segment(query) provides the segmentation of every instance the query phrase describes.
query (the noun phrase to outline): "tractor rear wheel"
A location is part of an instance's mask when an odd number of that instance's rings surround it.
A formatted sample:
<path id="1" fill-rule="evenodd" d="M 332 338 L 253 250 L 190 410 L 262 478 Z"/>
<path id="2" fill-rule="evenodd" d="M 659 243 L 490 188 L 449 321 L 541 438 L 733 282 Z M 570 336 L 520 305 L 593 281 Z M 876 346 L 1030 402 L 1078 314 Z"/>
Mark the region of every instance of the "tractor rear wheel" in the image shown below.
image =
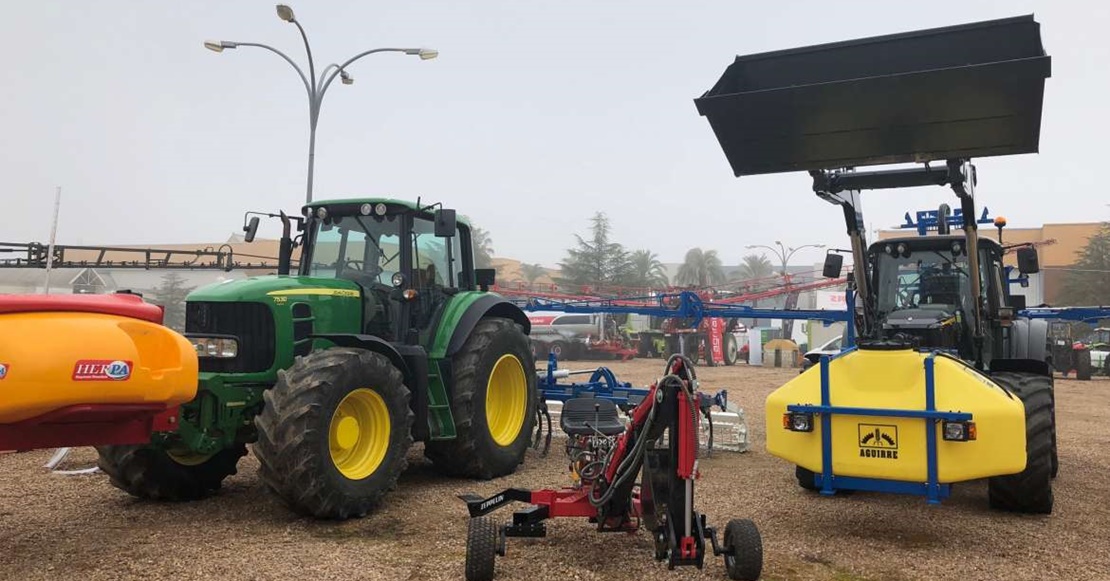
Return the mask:
<path id="1" fill-rule="evenodd" d="M 990 478 L 988 485 L 990 508 L 1022 513 L 1051 514 L 1053 506 L 1052 475 L 1054 430 L 1053 419 L 1053 398 L 1052 379 L 1043 375 L 1020 373 L 998 373 L 991 376 L 994 381 L 1014 393 L 1023 403 L 1025 408 L 1027 460 L 1025 470 L 1017 474 Z"/>
<path id="2" fill-rule="evenodd" d="M 219 490 L 225 478 L 236 473 L 237 462 L 246 452 L 245 444 L 235 444 L 228 448 L 209 455 L 200 455 L 181 452 L 173 452 L 149 445 L 100 446 L 96 448 L 99 456 L 98 465 L 109 477 L 112 485 L 136 497 L 162 501 L 184 501 L 197 500 L 208 496 Z"/>
<path id="3" fill-rule="evenodd" d="M 291 368 L 279 373 L 276 385 L 264 393 L 265 407 L 255 420 L 259 440 L 252 448 L 261 465 L 260 477 L 291 508 L 299 513 L 320 518 L 344 519 L 363 516 L 379 504 L 387 491 L 393 488 L 406 465 L 406 454 L 412 443 L 411 430 L 414 419 L 410 406 L 410 390 L 404 385 L 402 373 L 382 354 L 355 348 L 331 348 L 312 353 L 297 360 Z"/>
<path id="4" fill-rule="evenodd" d="M 1075 359 L 1076 380 L 1087 381 L 1091 380 L 1093 373 L 1093 367 L 1090 352 L 1088 349 L 1073 350 L 1073 355 Z"/>
<path id="5" fill-rule="evenodd" d="M 534 427 L 537 392 L 533 360 L 530 356 L 527 337 L 518 325 L 505 318 L 485 318 L 480 321 L 453 360 L 454 382 L 451 405 L 457 436 L 454 440 L 428 441 L 425 446 L 425 454 L 441 472 L 454 476 L 488 479 L 512 473 L 523 460 Z"/>

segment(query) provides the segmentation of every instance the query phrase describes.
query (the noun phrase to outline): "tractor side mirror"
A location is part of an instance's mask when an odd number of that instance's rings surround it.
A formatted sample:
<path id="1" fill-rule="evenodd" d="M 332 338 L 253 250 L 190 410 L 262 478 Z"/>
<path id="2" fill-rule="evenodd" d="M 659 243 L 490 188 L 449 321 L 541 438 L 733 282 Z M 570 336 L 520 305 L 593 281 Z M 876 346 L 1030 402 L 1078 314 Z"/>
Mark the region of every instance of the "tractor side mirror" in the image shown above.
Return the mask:
<path id="1" fill-rule="evenodd" d="M 475 269 L 475 274 L 476 282 L 480 289 L 484 291 L 495 284 L 496 270 L 491 268 L 485 269 Z"/>
<path id="2" fill-rule="evenodd" d="M 843 256 L 839 254 L 830 252 L 826 256 L 822 273 L 823 277 L 828 278 L 839 278 L 841 275 L 843 267 Z"/>
<path id="3" fill-rule="evenodd" d="M 1039 272 L 1039 259 L 1036 249 L 1032 247 L 1024 247 L 1017 250 L 1017 261 L 1018 269 L 1021 274 L 1033 274 Z"/>
<path id="4" fill-rule="evenodd" d="M 1011 295 L 1009 300 L 1010 306 L 1015 311 L 1020 311 L 1026 309 L 1027 303 L 1027 297 L 1024 295 Z"/>
<path id="5" fill-rule="evenodd" d="M 260 220 L 259 216 L 255 216 L 250 218 L 247 225 L 243 229 L 245 233 L 244 240 L 245 242 L 250 243 L 255 239 Z"/>
<path id="6" fill-rule="evenodd" d="M 452 209 L 437 209 L 434 214 L 434 220 L 435 224 L 434 231 L 436 237 L 449 238 L 455 236 L 457 226 L 456 211 Z"/>

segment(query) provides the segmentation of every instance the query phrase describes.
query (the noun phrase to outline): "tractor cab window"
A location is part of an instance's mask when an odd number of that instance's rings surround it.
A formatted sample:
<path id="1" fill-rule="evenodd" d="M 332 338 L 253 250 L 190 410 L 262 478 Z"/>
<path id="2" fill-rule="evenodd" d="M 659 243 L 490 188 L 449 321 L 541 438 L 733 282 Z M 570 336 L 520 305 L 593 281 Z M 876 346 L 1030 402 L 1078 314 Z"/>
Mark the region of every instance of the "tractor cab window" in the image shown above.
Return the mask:
<path id="1" fill-rule="evenodd" d="M 309 276 L 329 278 L 344 278 L 366 286 L 373 284 L 389 285 L 392 275 L 400 269 L 400 236 L 401 220 L 394 216 L 359 216 L 331 216 L 314 224 L 316 229 L 309 270 Z"/>
<path id="2" fill-rule="evenodd" d="M 413 274 L 414 286 L 420 288 L 457 286 L 457 274 L 452 275 L 452 268 L 461 263 L 457 236 L 450 238 L 435 237 L 433 221 L 417 217 L 413 223 Z M 448 245 L 451 245 L 451 256 L 449 262 L 448 253 Z"/>
<path id="3" fill-rule="evenodd" d="M 970 295 L 970 283 L 967 272 L 968 268 L 966 256 L 952 256 L 951 252 L 926 251 L 913 252 L 909 257 L 881 254 L 878 259 L 877 278 L 877 288 L 880 312 L 884 314 L 910 309 L 919 309 L 945 311 L 949 315 L 954 315 L 957 311 L 964 310 L 965 304 Z"/>

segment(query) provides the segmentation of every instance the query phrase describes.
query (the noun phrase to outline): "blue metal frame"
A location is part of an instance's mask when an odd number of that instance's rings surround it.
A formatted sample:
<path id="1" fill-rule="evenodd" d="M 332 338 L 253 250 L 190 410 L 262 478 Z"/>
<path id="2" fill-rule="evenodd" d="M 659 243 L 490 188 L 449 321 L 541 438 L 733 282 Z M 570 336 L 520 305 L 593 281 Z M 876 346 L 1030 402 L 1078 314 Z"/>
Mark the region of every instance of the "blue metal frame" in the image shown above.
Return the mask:
<path id="1" fill-rule="evenodd" d="M 919 235 L 924 236 L 930 231 L 937 231 L 938 219 L 938 210 L 916 211 L 916 224 L 907 211 L 904 217 L 906 222 L 898 227 L 904 229 L 916 229 Z M 964 220 L 961 209 L 955 209 L 952 215 L 948 217 L 948 223 L 951 228 L 964 228 Z M 984 207 L 980 218 L 975 221 L 979 224 L 992 224 L 993 220 L 989 217 L 989 212 L 988 208 Z"/>
<path id="2" fill-rule="evenodd" d="M 822 356 L 820 363 L 821 391 L 821 405 L 787 405 L 788 412 L 819 414 L 821 423 L 822 470 L 820 474 L 815 474 L 815 484 L 823 495 L 833 495 L 838 490 L 858 490 L 919 495 L 924 495 L 929 504 L 938 504 L 950 495 L 950 485 L 939 482 L 938 472 L 937 421 L 970 421 L 973 414 L 962 412 L 946 412 L 936 410 L 935 395 L 935 354 L 929 354 L 924 360 L 926 400 L 925 410 L 908 410 L 835 406 L 831 405 L 829 368 L 831 360 L 851 351 L 851 348 L 834 357 Z M 880 479 L 836 476 L 833 472 L 832 414 L 877 417 L 921 418 L 925 420 L 927 456 L 927 481 L 923 483 Z"/>
<path id="3" fill-rule="evenodd" d="M 745 305 L 704 302 L 693 291 L 678 292 L 647 297 L 632 297 L 616 299 L 597 299 L 566 301 L 538 298 L 530 298 L 518 303 L 522 309 L 529 311 L 553 311 L 571 313 L 635 314 L 667 318 L 693 319 L 692 327 L 697 327 L 705 317 L 804 320 L 817 320 L 829 324 L 836 322 L 851 322 L 855 302 L 849 290 L 848 310 L 843 311 L 757 308 Z M 634 301 L 646 301 L 654 304 L 633 305 L 622 304 Z"/>
<path id="4" fill-rule="evenodd" d="M 1097 321 L 1110 318 L 1110 307 L 1072 307 L 1050 308 L 1030 308 L 1019 311 L 1018 316 L 1031 319 L 1053 319 L 1073 321 Z"/>
<path id="5" fill-rule="evenodd" d="M 557 357 L 553 353 L 548 356 L 547 375 L 540 378 L 538 386 L 543 400 L 565 401 L 580 397 L 593 397 L 610 400 L 619 406 L 634 405 L 649 393 L 649 389 L 632 387 L 631 383 L 618 381 L 612 371 L 605 367 L 599 367 L 592 372 L 588 381 L 580 383 L 559 384 L 556 375 L 558 364 Z"/>

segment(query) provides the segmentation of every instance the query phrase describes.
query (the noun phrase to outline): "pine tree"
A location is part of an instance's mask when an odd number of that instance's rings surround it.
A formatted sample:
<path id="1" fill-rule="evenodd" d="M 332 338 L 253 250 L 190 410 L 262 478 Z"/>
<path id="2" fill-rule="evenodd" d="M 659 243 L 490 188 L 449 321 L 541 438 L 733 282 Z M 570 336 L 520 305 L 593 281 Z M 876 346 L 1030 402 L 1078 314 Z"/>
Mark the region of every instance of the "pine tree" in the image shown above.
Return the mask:
<path id="1" fill-rule="evenodd" d="M 1097 234 L 1090 237 L 1087 245 L 1077 253 L 1079 258 L 1066 274 L 1059 302 L 1063 305 L 1081 306 L 1110 304 L 1110 223 L 1104 223 Z"/>
<path id="2" fill-rule="evenodd" d="M 186 280 L 178 272 L 171 271 L 161 276 L 161 284 L 153 290 L 152 302 L 164 307 L 164 325 L 182 333 L 185 328 L 185 300 L 188 294 L 196 288 L 185 286 Z"/>
<path id="3" fill-rule="evenodd" d="M 591 219 L 591 238 L 585 239 L 576 233 L 577 248 L 568 249 L 566 258 L 560 264 L 561 273 L 560 282 L 567 284 L 597 286 L 618 284 L 627 279 L 633 268 L 628 253 L 619 243 L 610 241 L 610 223 L 604 212 L 597 212 Z"/>

